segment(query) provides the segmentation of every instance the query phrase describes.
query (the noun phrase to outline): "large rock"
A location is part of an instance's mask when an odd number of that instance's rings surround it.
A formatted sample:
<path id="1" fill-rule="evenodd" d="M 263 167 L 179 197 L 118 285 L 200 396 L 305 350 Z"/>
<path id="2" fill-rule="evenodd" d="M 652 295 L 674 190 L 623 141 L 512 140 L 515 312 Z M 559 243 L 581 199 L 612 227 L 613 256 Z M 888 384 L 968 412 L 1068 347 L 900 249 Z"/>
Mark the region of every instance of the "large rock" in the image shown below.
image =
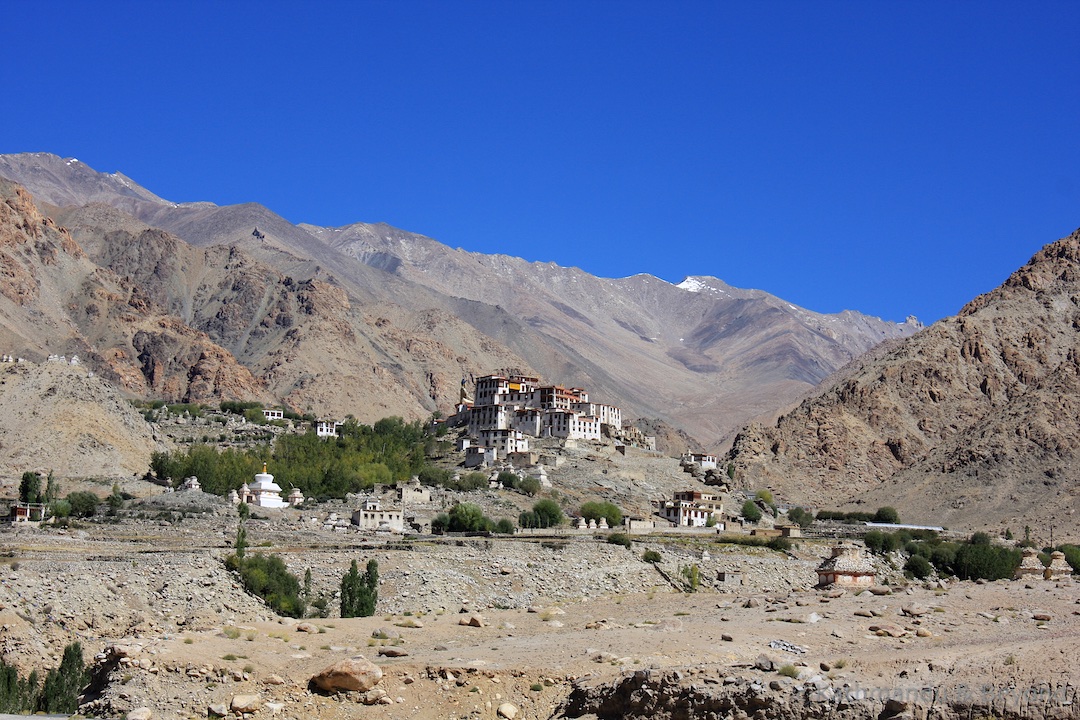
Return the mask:
<path id="1" fill-rule="evenodd" d="M 262 707 L 263 701 L 259 695 L 255 694 L 241 694 L 233 697 L 230 704 L 231 711 L 238 714 L 253 713 Z"/>
<path id="2" fill-rule="evenodd" d="M 311 678 L 311 683 L 320 689 L 328 692 L 351 691 L 366 692 L 372 689 L 381 681 L 383 673 L 379 667 L 360 654 L 333 664 L 319 672 Z"/>

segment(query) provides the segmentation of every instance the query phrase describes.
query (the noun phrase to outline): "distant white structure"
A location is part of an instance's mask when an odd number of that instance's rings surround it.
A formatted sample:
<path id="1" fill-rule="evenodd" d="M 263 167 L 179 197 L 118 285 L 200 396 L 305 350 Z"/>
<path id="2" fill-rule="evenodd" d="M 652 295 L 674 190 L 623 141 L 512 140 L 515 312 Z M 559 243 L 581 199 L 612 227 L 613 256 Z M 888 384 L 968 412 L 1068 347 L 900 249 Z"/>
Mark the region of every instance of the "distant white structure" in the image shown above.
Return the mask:
<path id="1" fill-rule="evenodd" d="M 691 527 L 707 527 L 711 518 L 718 530 L 723 530 L 725 526 L 723 519 L 723 503 L 721 498 L 714 494 L 693 490 L 685 490 L 673 493 L 673 499 L 669 501 L 664 501 L 660 508 L 660 514 L 667 520 L 678 526 Z"/>
<path id="2" fill-rule="evenodd" d="M 281 487 L 274 482 L 274 476 L 268 473 L 266 464 L 264 463 L 263 472 L 256 474 L 254 480 L 242 487 L 242 502 L 255 506 L 269 508 L 283 508 L 289 505 L 281 496 Z"/>
<path id="3" fill-rule="evenodd" d="M 264 420 L 279 420 L 284 419 L 284 411 L 279 409 L 263 409 Z"/>
<path id="4" fill-rule="evenodd" d="M 718 465 L 718 458 L 714 455 L 706 453 L 696 453 L 689 450 L 680 458 L 684 464 L 697 464 L 702 470 L 717 469 Z"/>
<path id="5" fill-rule="evenodd" d="M 338 429 L 345 423 L 338 421 L 331 421 L 321 420 L 316 423 L 316 435 L 321 438 L 338 437 Z"/>
<path id="6" fill-rule="evenodd" d="M 288 495 L 288 502 L 289 506 L 294 507 L 298 506 L 304 503 L 305 499 L 302 491 L 298 488 L 294 488 Z"/>
<path id="7" fill-rule="evenodd" d="M 181 491 L 201 491 L 201 486 L 196 476 L 191 476 L 184 479 L 178 489 Z"/>

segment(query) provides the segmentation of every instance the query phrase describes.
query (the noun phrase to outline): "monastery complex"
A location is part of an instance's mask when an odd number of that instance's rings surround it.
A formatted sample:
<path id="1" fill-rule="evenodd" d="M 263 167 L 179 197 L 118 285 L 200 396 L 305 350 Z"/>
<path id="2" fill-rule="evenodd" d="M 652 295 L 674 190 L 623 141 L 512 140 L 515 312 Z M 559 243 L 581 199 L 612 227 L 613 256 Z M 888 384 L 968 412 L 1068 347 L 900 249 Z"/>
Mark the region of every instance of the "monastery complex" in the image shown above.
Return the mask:
<path id="1" fill-rule="evenodd" d="M 553 385 L 542 385 L 537 377 L 489 375 L 476 379 L 474 400 L 468 394 L 463 380 L 461 398 L 451 423 L 467 426 L 469 438 L 464 448 L 466 452 L 466 467 L 490 464 L 529 452 L 529 438 L 552 437 L 573 440 L 597 440 L 622 431 L 622 413 L 618 406 L 591 402 L 587 390 Z"/>

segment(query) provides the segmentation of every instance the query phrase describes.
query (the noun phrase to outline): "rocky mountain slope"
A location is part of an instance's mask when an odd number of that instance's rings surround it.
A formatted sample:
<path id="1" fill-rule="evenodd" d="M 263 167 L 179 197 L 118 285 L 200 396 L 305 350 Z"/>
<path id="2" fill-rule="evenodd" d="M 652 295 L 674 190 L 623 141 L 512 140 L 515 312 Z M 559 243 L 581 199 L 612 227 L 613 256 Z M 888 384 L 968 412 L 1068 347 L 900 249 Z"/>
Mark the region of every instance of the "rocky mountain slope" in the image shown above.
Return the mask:
<path id="1" fill-rule="evenodd" d="M 793 500 L 832 507 L 855 500 L 870 505 L 895 504 L 906 519 L 939 524 L 1011 526 L 1016 533 L 1027 523 L 1045 535 L 1050 524 L 1076 525 L 1080 500 L 1080 231 L 1045 247 L 997 289 L 970 302 L 956 317 L 945 319 L 910 338 L 885 346 L 858 361 L 821 393 L 780 418 L 775 426 L 751 425 L 738 434 L 729 458 L 736 466 L 738 479 L 747 487 L 770 486 Z"/>
<path id="2" fill-rule="evenodd" d="M 19 181 L 89 249 L 94 260 L 153 291 L 155 300 L 234 355 L 272 394 L 313 413 L 371 418 L 389 412 L 417 418 L 453 404 L 461 376 L 514 367 L 538 373 L 551 380 L 589 388 L 593 398 L 622 405 L 627 416 L 655 418 L 680 428 L 710 447 L 751 418 L 771 413 L 800 396 L 833 371 L 882 340 L 911 334 L 917 323 L 896 324 L 850 312 L 821 316 L 761 292 L 733 288 L 713 278 L 691 278 L 677 286 L 647 275 L 614 280 L 594 277 L 577 269 L 455 250 L 428 238 L 381 225 L 356 224 L 341 228 L 294 225 L 257 204 L 168 203 L 120 174 L 100 174 L 76 160 L 36 153 L 0 156 L 0 175 Z M 298 310 L 306 304 L 317 313 L 311 320 Z M 176 237 L 203 252 L 180 248 Z"/>

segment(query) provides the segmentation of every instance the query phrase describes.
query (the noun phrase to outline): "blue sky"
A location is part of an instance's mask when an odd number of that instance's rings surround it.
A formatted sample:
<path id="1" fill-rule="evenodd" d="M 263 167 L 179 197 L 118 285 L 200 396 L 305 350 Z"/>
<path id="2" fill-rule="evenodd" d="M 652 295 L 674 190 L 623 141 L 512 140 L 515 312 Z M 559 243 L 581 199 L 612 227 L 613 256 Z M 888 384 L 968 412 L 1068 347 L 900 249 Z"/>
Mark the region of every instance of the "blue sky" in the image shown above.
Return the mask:
<path id="1" fill-rule="evenodd" d="M 926 323 L 954 313 L 971 297 L 994 288 L 1043 245 L 1080 228 L 1080 49 L 1080 2 L 450 2 L 142 2 L 36 2 L 9 3 L 0 51 L 0 152 L 44 151 L 78 158 L 101 172 L 121 171 L 168 200 L 262 203 L 292 221 L 328 225 L 383 221 L 465 249 L 560 263 L 610 278 L 647 272 L 677 283 L 686 275 L 714 275 L 735 286 L 762 289 L 815 311 L 856 310 L 898 321 L 913 313 Z"/>

